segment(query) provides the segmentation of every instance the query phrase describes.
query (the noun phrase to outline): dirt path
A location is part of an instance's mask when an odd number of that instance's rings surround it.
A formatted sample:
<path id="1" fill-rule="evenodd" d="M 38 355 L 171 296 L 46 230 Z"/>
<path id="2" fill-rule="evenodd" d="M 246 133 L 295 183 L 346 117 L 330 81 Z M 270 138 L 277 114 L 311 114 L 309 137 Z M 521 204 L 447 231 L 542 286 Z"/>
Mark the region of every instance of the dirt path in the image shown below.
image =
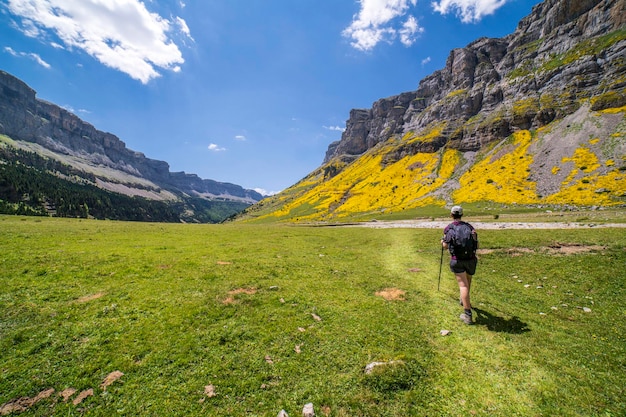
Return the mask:
<path id="1" fill-rule="evenodd" d="M 575 229 L 608 228 L 626 228 L 626 223 L 617 223 L 595 224 L 591 223 L 561 222 L 493 222 L 469 221 L 478 230 L 482 229 L 484 230 L 489 229 L 493 230 L 502 229 Z M 436 229 L 444 229 L 451 221 L 435 221 L 413 220 L 401 220 L 399 221 L 376 221 L 359 223 L 349 225 L 356 227 L 385 228 L 413 228 Z"/>

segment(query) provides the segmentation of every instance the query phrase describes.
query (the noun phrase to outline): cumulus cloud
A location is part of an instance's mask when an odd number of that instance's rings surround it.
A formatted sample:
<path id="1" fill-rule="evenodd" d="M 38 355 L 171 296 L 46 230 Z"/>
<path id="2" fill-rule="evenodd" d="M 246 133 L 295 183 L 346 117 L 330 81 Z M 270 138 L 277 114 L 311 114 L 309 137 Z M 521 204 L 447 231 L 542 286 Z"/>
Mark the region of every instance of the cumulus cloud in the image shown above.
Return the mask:
<path id="1" fill-rule="evenodd" d="M 407 15 L 410 8 L 416 6 L 417 0 L 359 0 L 361 10 L 355 15 L 351 25 L 342 31 L 343 36 L 351 39 L 351 45 L 357 49 L 364 51 L 369 51 L 382 41 L 392 43 L 398 36 L 402 44 L 409 47 L 414 43 L 418 35 L 424 31 L 413 15 Z"/>
<path id="2" fill-rule="evenodd" d="M 221 147 L 219 145 L 212 143 L 208 146 L 209 151 L 218 152 L 225 151 L 226 149 L 227 148 Z"/>
<path id="3" fill-rule="evenodd" d="M 344 132 L 346 129 L 344 127 L 336 126 L 324 126 L 322 127 L 328 130 L 335 131 L 337 131 Z"/>
<path id="4" fill-rule="evenodd" d="M 453 12 L 465 23 L 477 22 L 487 15 L 493 14 L 496 10 L 505 4 L 509 0 L 442 0 L 440 1 L 433 1 L 431 4 L 434 10 L 444 15 Z"/>
<path id="5" fill-rule="evenodd" d="M 246 139 L 247 138 L 243 135 L 238 135 L 234 137 L 235 140 L 240 141 L 245 141 Z"/>
<path id="6" fill-rule="evenodd" d="M 180 65 L 185 63 L 181 52 L 172 37 L 193 39 L 183 18 L 176 17 L 171 21 L 147 10 L 145 3 L 139 0 L 8 0 L 8 11 L 20 19 L 18 24 L 23 33 L 29 36 L 47 40 L 54 47 L 61 45 L 67 49 L 80 49 L 107 66 L 125 73 L 144 84 L 155 78 L 160 76 L 159 70 L 180 71 Z"/>
<path id="7" fill-rule="evenodd" d="M 431 62 L 431 57 L 429 57 L 431 56 L 427 57 L 423 59 L 422 58 L 421 65 L 423 66 Z"/>
<path id="8" fill-rule="evenodd" d="M 38 64 L 47 69 L 51 68 L 51 65 L 44 61 L 37 53 L 18 52 L 14 50 L 10 47 L 5 47 L 4 50 L 8 53 L 16 57 L 25 57 L 29 58 L 33 60 Z"/>

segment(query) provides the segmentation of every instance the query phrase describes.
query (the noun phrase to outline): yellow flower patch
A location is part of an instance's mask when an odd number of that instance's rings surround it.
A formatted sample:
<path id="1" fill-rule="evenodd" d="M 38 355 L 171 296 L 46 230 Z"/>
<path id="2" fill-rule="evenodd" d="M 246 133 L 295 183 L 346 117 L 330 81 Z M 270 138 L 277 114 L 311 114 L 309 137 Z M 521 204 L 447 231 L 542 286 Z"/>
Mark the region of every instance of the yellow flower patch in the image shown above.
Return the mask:
<path id="1" fill-rule="evenodd" d="M 531 135 L 529 131 L 519 131 L 514 134 L 513 150 L 497 158 L 487 157 L 477 163 L 459 179 L 461 187 L 453 193 L 454 201 L 460 203 L 465 202 L 492 201 L 502 203 L 512 203 L 529 204 L 538 201 L 536 193 L 536 183 L 528 180 L 530 166 L 533 161 L 532 156 L 526 153 L 531 143 Z"/>
<path id="2" fill-rule="evenodd" d="M 552 204 L 602 205 L 612 205 L 620 203 L 614 198 L 626 194 L 626 174 L 620 172 L 616 170 L 604 175 L 588 176 L 562 188 L 558 193 L 548 196 L 544 201 Z"/>
<path id="3" fill-rule="evenodd" d="M 458 164 L 460 160 L 459 153 L 458 151 L 451 149 L 445 151 L 442 160 L 441 166 L 439 170 L 439 177 L 445 179 L 449 179 L 452 175 Z"/>
<path id="4" fill-rule="evenodd" d="M 597 156 L 587 148 L 583 147 L 575 149 L 574 155 L 570 158 L 564 157 L 562 160 L 563 163 L 570 162 L 574 162 L 576 168 L 582 170 L 583 172 L 590 173 L 594 171 L 600 167 Z"/>

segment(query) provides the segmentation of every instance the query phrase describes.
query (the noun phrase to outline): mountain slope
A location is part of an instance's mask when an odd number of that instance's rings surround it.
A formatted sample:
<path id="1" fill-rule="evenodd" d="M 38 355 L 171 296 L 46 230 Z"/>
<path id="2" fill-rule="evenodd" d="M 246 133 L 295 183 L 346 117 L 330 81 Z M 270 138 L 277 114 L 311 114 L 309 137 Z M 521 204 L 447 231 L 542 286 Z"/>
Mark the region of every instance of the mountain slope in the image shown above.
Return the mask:
<path id="1" fill-rule="evenodd" d="M 531 14 L 522 20 L 513 34 L 501 39 L 483 38 L 451 52 L 445 67 L 422 80 L 417 90 L 377 101 L 372 108 L 352 110 L 341 140 L 330 145 L 323 165 L 300 182 L 282 193 L 247 209 L 243 218 L 262 220 L 329 220 L 401 211 L 421 206 L 486 201 L 508 204 L 620 205 L 626 203 L 626 24 L 625 0 L 589 1 L 547 0 L 534 8 Z"/>
<path id="2" fill-rule="evenodd" d="M 104 211 L 101 217 L 138 220 L 185 221 L 217 222 L 262 199 L 262 195 L 252 190 L 247 190 L 237 185 L 199 178 L 195 175 L 182 172 L 170 172 L 167 162 L 147 158 L 141 153 L 130 150 L 115 135 L 100 131 L 71 113 L 53 104 L 36 98 L 36 93 L 24 83 L 6 72 L 0 71 L 0 135 L 4 135 L 0 143 L 5 150 L 2 155 L 4 177 L 0 177 L 0 190 L 5 190 L 5 194 L 0 193 L 0 200 L 5 201 L 4 212 L 18 212 L 22 209 L 40 214 L 61 214 L 58 210 L 51 212 L 41 211 L 41 203 L 28 203 L 34 189 L 24 188 L 15 181 L 21 168 L 14 167 L 15 163 L 30 165 L 31 171 L 20 171 L 22 175 L 50 175 L 58 177 L 49 181 L 63 188 L 74 188 L 71 184 L 63 184 L 58 181 L 67 181 L 84 186 L 92 186 L 90 193 L 97 195 L 108 191 L 116 201 L 122 199 L 131 213 L 131 205 L 155 206 L 168 205 L 169 214 L 159 217 L 126 216 L 114 213 L 113 206 Z M 38 200 L 50 200 L 54 190 L 37 189 Z M 72 171 L 72 176 L 60 175 L 60 171 Z M 79 215 L 82 211 L 75 209 L 69 215 Z M 19 193 L 17 201 L 8 196 Z M 100 197 L 91 196 L 97 201 L 103 201 Z M 55 166 L 54 170 L 47 169 L 48 165 Z"/>

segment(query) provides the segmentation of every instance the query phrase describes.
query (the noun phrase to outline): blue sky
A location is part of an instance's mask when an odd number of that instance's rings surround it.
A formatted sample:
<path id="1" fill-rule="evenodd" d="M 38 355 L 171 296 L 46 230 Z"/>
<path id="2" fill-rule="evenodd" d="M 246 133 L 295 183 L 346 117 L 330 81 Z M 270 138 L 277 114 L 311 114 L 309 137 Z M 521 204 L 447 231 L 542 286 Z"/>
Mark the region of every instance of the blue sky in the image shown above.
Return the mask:
<path id="1" fill-rule="evenodd" d="M 1 0 L 0 5 L 0 68 L 23 80 L 36 91 L 38 97 L 68 109 L 98 129 L 116 134 L 132 150 L 144 153 L 147 157 L 168 162 L 172 172 L 183 171 L 207 178 L 265 192 L 277 192 L 294 184 L 322 164 L 328 144 L 340 139 L 351 108 L 370 108 L 376 100 L 416 89 L 421 79 L 444 66 L 450 51 L 481 37 L 501 37 L 513 32 L 519 20 L 530 13 L 537 0 L 125 0 Z"/>

